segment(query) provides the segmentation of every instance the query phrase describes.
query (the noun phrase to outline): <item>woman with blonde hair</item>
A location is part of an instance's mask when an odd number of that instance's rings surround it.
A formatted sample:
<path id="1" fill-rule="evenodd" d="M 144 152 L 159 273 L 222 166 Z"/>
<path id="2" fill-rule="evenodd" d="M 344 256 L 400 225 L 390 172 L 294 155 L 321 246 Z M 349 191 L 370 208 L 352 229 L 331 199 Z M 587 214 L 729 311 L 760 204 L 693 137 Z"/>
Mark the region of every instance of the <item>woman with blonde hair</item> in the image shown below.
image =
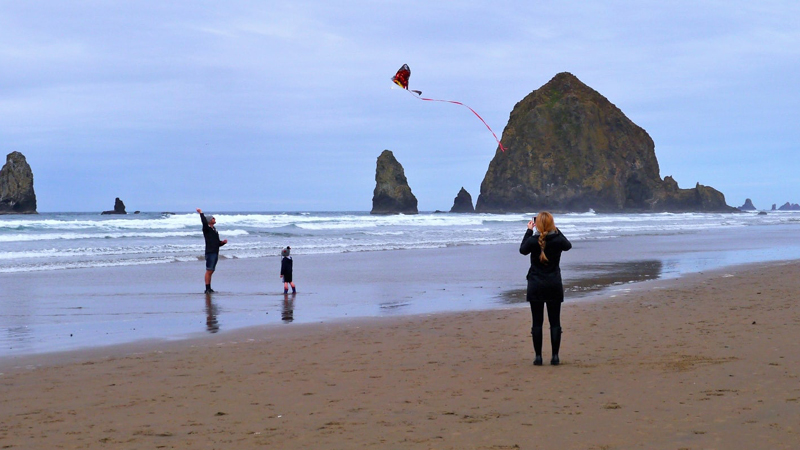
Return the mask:
<path id="1" fill-rule="evenodd" d="M 524 255 L 531 254 L 531 265 L 527 275 L 528 284 L 527 289 L 527 300 L 530 304 L 532 316 L 532 327 L 531 332 L 535 354 L 534 365 L 542 365 L 542 329 L 544 318 L 544 310 L 546 306 L 550 328 L 550 332 L 552 351 L 551 364 L 557 366 L 560 362 L 558 354 L 561 340 L 561 329 L 560 316 L 561 304 L 564 299 L 564 292 L 560 269 L 561 252 L 571 250 L 572 245 L 554 224 L 553 216 L 547 212 L 541 212 L 528 223 L 526 232 L 520 247 L 520 253 Z"/>

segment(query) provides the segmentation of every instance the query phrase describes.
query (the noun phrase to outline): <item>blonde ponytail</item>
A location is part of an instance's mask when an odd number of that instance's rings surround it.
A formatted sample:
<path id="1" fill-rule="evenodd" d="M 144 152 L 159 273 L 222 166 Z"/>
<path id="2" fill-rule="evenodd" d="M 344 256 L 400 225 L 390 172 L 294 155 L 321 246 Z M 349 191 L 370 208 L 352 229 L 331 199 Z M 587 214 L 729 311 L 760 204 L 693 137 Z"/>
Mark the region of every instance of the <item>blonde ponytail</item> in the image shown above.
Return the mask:
<path id="1" fill-rule="evenodd" d="M 546 237 L 548 234 L 557 230 L 554 224 L 553 216 L 548 212 L 542 211 L 536 216 L 535 225 L 540 234 L 539 235 L 538 241 L 541 251 L 539 258 L 540 262 L 546 265 L 549 261 L 545 254 L 546 241 Z"/>
<path id="2" fill-rule="evenodd" d="M 545 239 L 548 233 L 547 230 L 539 235 L 538 241 L 540 246 L 541 252 L 539 258 L 540 262 L 546 265 L 549 261 L 546 256 L 545 253 L 545 249 L 546 243 Z"/>

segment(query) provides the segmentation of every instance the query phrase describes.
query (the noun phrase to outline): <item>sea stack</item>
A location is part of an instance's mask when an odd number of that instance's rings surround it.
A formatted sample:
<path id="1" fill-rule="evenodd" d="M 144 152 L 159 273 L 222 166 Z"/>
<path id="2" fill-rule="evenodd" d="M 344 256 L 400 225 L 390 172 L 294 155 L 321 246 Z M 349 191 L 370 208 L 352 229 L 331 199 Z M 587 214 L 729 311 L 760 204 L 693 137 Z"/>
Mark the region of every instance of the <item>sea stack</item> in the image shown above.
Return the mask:
<path id="1" fill-rule="evenodd" d="M 127 214 L 124 203 L 119 199 L 121 198 L 116 198 L 115 201 L 114 210 L 104 211 L 101 214 L 105 215 L 110 214 Z"/>
<path id="2" fill-rule="evenodd" d="M 630 212 L 675 211 L 736 211 L 725 203 L 724 195 L 715 189 L 698 184 L 692 189 L 679 189 L 673 178 L 661 179 L 653 141 L 646 131 L 634 123 L 618 108 L 603 96 L 570 73 L 558 74 L 545 85 L 531 93 L 514 106 L 502 137 L 505 152 L 497 151 L 484 178 L 476 207 L 476 212 L 529 212 L 543 210 L 566 211 Z"/>
<path id="3" fill-rule="evenodd" d="M 471 195 L 462 187 L 455 198 L 454 203 L 450 211 L 452 213 L 474 213 L 475 211 L 473 204 Z"/>
<path id="4" fill-rule="evenodd" d="M 757 209 L 753 204 L 750 198 L 747 198 L 744 204 L 741 206 L 736 209 L 738 209 L 742 211 L 754 211 Z"/>
<path id="5" fill-rule="evenodd" d="M 787 202 L 786 203 L 778 208 L 778 210 L 783 211 L 800 211 L 800 204 Z"/>
<path id="6" fill-rule="evenodd" d="M 376 183 L 372 200 L 373 206 L 370 214 L 418 214 L 418 201 L 411 191 L 402 166 L 396 159 L 390 150 L 384 150 L 378 158 L 375 177 Z"/>
<path id="7" fill-rule="evenodd" d="M 0 171 L 0 214 L 36 214 L 37 203 L 33 185 L 33 173 L 23 154 L 19 152 L 15 151 L 7 155 L 7 159 L 5 164 Z"/>

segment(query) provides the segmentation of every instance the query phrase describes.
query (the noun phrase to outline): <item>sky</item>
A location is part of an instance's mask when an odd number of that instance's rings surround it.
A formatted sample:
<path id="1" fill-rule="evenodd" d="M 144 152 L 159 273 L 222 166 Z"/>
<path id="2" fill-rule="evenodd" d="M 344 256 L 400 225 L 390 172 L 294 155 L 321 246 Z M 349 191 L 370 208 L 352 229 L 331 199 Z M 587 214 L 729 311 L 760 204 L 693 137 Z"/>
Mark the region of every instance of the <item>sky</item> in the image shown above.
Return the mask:
<path id="1" fill-rule="evenodd" d="M 107 210 L 119 196 L 129 210 L 190 212 L 199 207 L 211 211 L 369 211 L 374 187 L 376 159 L 385 148 L 391 150 L 402 165 L 421 211 L 449 210 L 461 186 L 477 201 L 480 185 L 498 146 L 489 132 L 471 112 L 456 105 L 417 101 L 389 81 L 404 62 L 412 68 L 410 87 L 432 97 L 461 101 L 474 108 L 500 136 L 516 103 L 560 72 L 570 72 L 606 97 L 653 137 L 662 177 L 672 175 L 683 189 L 702 183 L 724 192 L 728 205 L 739 206 L 749 197 L 760 210 L 787 202 L 800 203 L 800 114 L 800 1 L 784 1 L 451 1 L 283 0 L 251 1 L 0 1 L 0 150 L 23 152 L 32 168 L 39 212 Z"/>

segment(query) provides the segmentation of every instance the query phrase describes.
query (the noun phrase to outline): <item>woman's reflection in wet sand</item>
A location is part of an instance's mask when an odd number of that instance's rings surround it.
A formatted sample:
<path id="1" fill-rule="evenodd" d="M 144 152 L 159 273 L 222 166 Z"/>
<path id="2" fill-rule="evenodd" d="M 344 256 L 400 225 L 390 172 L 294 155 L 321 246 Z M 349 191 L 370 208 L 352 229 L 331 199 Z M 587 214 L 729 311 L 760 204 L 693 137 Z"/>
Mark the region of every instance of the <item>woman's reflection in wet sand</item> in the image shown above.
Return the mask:
<path id="1" fill-rule="evenodd" d="M 219 325 L 217 317 L 218 312 L 218 308 L 212 301 L 210 293 L 206 293 L 206 299 L 205 303 L 206 313 L 206 319 L 207 331 L 211 333 L 215 333 L 219 331 Z"/>
<path id="2" fill-rule="evenodd" d="M 294 309 L 294 302 L 296 295 L 295 293 L 290 294 L 284 294 L 284 297 L 281 316 L 284 323 L 291 323 L 294 319 L 293 315 Z"/>

